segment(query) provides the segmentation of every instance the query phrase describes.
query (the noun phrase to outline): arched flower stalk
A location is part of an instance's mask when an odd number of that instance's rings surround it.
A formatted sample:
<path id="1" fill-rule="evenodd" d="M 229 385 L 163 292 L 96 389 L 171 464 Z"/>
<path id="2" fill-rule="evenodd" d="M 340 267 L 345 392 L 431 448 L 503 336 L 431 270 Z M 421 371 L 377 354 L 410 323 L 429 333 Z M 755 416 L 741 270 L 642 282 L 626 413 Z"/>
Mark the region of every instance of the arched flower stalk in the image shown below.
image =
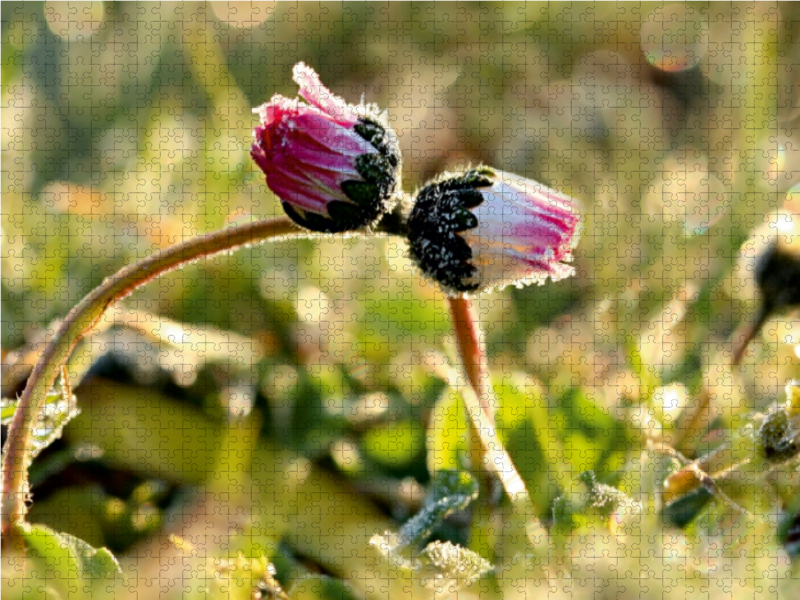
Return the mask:
<path id="1" fill-rule="evenodd" d="M 29 494 L 28 471 L 32 458 L 32 430 L 43 407 L 46 396 L 78 343 L 89 334 L 108 309 L 138 288 L 158 277 L 198 259 L 233 250 L 242 246 L 267 241 L 279 241 L 294 237 L 307 237 L 308 233 L 299 229 L 286 217 L 250 223 L 198 237 L 166 249 L 126 267 L 107 279 L 71 310 L 37 362 L 20 397 L 13 419 L 10 424 L 2 462 L 2 535 L 9 533 L 11 525 L 24 521 Z"/>

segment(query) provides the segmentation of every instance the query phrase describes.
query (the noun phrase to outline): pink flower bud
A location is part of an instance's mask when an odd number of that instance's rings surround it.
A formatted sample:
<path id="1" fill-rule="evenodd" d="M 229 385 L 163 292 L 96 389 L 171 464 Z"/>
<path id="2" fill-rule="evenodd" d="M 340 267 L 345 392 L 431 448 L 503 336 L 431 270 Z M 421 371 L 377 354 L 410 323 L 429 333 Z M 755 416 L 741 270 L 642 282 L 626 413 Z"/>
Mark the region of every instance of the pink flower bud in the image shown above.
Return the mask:
<path id="1" fill-rule="evenodd" d="M 543 284 L 548 278 L 557 281 L 573 274 L 572 251 L 577 242 L 577 228 L 580 219 L 572 199 L 538 183 L 512 174 L 481 167 L 459 175 L 445 175 L 422 189 L 418 194 L 408 224 L 411 255 L 424 273 L 439 283 L 448 293 L 458 294 L 504 287 L 509 284 L 526 285 L 532 283 Z"/>
<path id="2" fill-rule="evenodd" d="M 375 223 L 392 208 L 396 200 L 394 196 L 400 177 L 400 152 L 396 137 L 385 118 L 374 105 L 351 105 L 329 91 L 311 68 L 299 62 L 293 69 L 293 78 L 299 87 L 299 94 L 308 104 L 276 95 L 267 103 L 253 110 L 261 118 L 261 125 L 253 130 L 255 141 L 251 150 L 252 157 L 265 174 L 268 187 L 280 198 L 286 214 L 297 224 L 315 231 L 338 232 L 365 228 Z"/>

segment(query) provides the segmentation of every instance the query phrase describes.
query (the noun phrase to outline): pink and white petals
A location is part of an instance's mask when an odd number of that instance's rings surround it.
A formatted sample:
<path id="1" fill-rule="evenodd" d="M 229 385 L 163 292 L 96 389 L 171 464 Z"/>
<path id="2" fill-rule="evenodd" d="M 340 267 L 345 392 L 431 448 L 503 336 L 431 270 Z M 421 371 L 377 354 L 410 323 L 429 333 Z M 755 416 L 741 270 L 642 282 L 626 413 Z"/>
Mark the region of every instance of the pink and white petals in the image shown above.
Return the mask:
<path id="1" fill-rule="evenodd" d="M 578 238 L 577 231 L 580 218 L 572 199 L 536 182 L 511 174 L 482 167 L 461 174 L 446 176 L 423 188 L 419 193 L 409 221 L 411 255 L 424 272 L 438 282 L 452 295 L 504 287 L 509 284 L 526 285 L 532 283 L 543 284 L 548 278 L 556 281 L 572 275 L 575 269 L 569 264 Z"/>
<path id="2" fill-rule="evenodd" d="M 322 83 L 317 73 L 302 62 L 293 67 L 293 80 L 298 84 L 300 96 L 310 104 L 318 109 L 339 125 L 343 127 L 352 127 L 358 122 L 359 116 L 354 107 L 348 104 L 341 98 L 330 92 Z"/>
<path id="3" fill-rule="evenodd" d="M 478 281 L 496 281 L 502 286 L 512 283 L 543 283 L 549 278 L 556 281 L 572 275 L 575 269 L 566 263 L 571 262 L 573 248 L 577 241 L 576 229 L 579 218 L 571 199 L 535 182 L 496 170 L 496 179 L 492 186 L 482 191 L 484 201 L 472 210 L 478 220 L 478 227 L 460 233 L 473 251 L 473 261 L 478 270 Z"/>
<path id="4" fill-rule="evenodd" d="M 253 110 L 260 116 L 261 125 L 253 130 L 255 140 L 250 155 L 265 174 L 268 187 L 281 199 L 285 212 L 296 223 L 311 230 L 332 233 L 366 228 L 379 220 L 393 206 L 400 173 L 399 145 L 393 132 L 374 107 L 350 105 L 323 86 L 317 74 L 301 62 L 294 68 L 294 78 L 300 88 L 300 94 L 309 104 L 277 95 L 267 103 Z"/>

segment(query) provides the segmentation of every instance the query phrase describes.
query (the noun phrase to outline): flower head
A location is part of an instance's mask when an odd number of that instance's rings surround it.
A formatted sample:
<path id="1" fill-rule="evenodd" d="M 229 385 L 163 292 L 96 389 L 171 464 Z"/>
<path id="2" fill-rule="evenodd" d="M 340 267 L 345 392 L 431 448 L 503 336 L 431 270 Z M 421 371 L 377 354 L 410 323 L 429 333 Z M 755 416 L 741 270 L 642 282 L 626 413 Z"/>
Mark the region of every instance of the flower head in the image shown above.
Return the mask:
<path id="1" fill-rule="evenodd" d="M 555 281 L 573 275 L 573 267 L 567 264 L 572 258 L 572 250 L 577 242 L 578 215 L 572 199 L 533 181 L 511 174 L 480 167 L 459 175 L 446 175 L 423 188 L 418 194 L 408 224 L 411 255 L 425 274 L 434 279 L 450 293 L 476 292 L 513 284 L 544 283 L 548 277 Z"/>
<path id="2" fill-rule="evenodd" d="M 741 248 L 739 260 L 734 272 L 737 280 L 737 288 L 748 290 L 752 294 L 752 286 L 748 280 L 752 279 L 759 292 L 760 299 L 753 323 L 734 335 L 733 365 L 740 364 L 748 345 L 758 334 L 769 319 L 782 310 L 800 306 L 800 213 L 796 212 L 797 208 L 787 203 L 786 209 L 777 211 L 765 217 L 765 222 Z"/>
<path id="3" fill-rule="evenodd" d="M 252 157 L 265 174 L 268 187 L 279 197 L 288 216 L 299 225 L 315 231 L 338 232 L 359 229 L 371 225 L 392 208 L 400 170 L 400 155 L 398 142 L 385 117 L 372 105 L 352 106 L 329 91 L 311 68 L 299 62 L 293 69 L 293 79 L 298 84 L 300 96 L 309 104 L 276 95 L 267 103 L 253 110 L 261 118 L 261 125 L 253 130 L 255 141 L 251 150 Z"/>
<path id="4" fill-rule="evenodd" d="M 758 254 L 754 271 L 756 283 L 762 293 L 762 303 L 766 311 L 771 312 L 792 306 L 800 305 L 800 215 L 786 211 L 778 211 L 769 221 L 770 235 L 762 236 L 767 242 L 766 247 Z"/>

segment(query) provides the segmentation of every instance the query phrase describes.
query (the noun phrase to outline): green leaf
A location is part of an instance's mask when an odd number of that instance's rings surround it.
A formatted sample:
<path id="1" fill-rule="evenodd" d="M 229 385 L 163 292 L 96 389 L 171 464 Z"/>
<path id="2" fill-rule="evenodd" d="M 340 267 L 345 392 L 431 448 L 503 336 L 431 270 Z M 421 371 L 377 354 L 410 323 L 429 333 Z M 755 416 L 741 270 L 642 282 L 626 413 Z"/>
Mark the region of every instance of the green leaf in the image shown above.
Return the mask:
<path id="1" fill-rule="evenodd" d="M 43 566 L 46 572 L 45 577 L 54 587 L 68 597 L 92 597 L 91 589 L 108 588 L 110 583 L 122 582 L 122 570 L 117 560 L 107 548 L 96 549 L 80 539 L 65 533 L 59 533 L 45 526 L 25 523 L 19 523 L 15 526 L 17 532 L 24 540 L 29 550 L 29 556 Z"/>
<path id="2" fill-rule="evenodd" d="M 447 390 L 436 403 L 429 425 L 427 435 L 427 467 L 432 476 L 443 470 L 457 470 L 464 466 L 461 459 L 468 450 L 468 441 L 471 431 L 468 418 L 464 408 L 464 404 L 458 394 L 451 390 Z"/>
<path id="3" fill-rule="evenodd" d="M 628 345 L 628 356 L 630 364 L 632 370 L 639 380 L 640 388 L 640 398 L 643 403 L 650 402 L 655 391 L 661 384 L 660 376 L 652 365 L 646 365 L 643 359 L 639 345 L 636 341 L 631 341 Z"/>
<path id="4" fill-rule="evenodd" d="M 549 405 L 539 384 L 533 379 L 522 374 L 514 374 L 510 377 L 495 380 L 493 387 L 500 404 L 497 414 L 497 430 L 503 439 L 515 465 L 524 479 L 534 504 L 541 507 L 548 505 L 559 490 L 565 488 L 571 476 L 566 472 L 568 465 L 564 460 L 565 451 L 562 439 L 567 420 Z"/>
<path id="5" fill-rule="evenodd" d="M 677 499 L 664 507 L 662 513 L 662 517 L 665 522 L 671 525 L 683 528 L 692 522 L 706 507 L 713 498 L 713 494 L 704 487 L 700 488 Z"/>
<path id="6" fill-rule="evenodd" d="M 109 545 L 116 550 L 120 546 L 114 546 L 115 540 L 110 535 L 107 539 L 104 534 L 104 518 L 107 514 L 110 498 L 98 484 L 80 486 L 74 485 L 61 488 L 33 503 L 28 516 L 29 521 L 56 531 L 70 534 L 93 546 Z M 117 531 L 122 532 L 122 528 L 118 526 Z"/>
<path id="7" fill-rule="evenodd" d="M 377 427 L 370 429 L 365 433 L 363 441 L 367 456 L 379 463 L 391 468 L 397 468 L 406 467 L 414 461 L 415 457 L 421 454 L 424 447 L 424 433 L 421 427 L 416 421 L 404 420 L 400 422 L 384 427 Z"/>
<path id="8" fill-rule="evenodd" d="M 464 510 L 478 495 L 478 484 L 468 472 L 462 471 L 440 470 L 436 475 L 430 490 L 425 500 L 423 507 L 417 514 L 404 524 L 399 533 L 400 541 L 394 549 L 396 551 L 409 546 L 420 543 L 431 534 L 435 527 L 456 510 Z"/>
<path id="9" fill-rule="evenodd" d="M 594 515 L 604 519 L 609 517 L 622 506 L 627 506 L 636 507 L 634 501 L 621 491 L 611 486 L 598 482 L 593 471 L 585 471 L 579 475 L 577 479 L 586 486 L 588 492 L 583 509 L 585 514 Z"/>
<path id="10" fill-rule="evenodd" d="M 785 513 L 781 519 L 778 526 L 778 538 L 785 547 L 788 554 L 795 559 L 800 557 L 800 490 L 798 490 L 793 500 Z"/>
<path id="11" fill-rule="evenodd" d="M 81 399 L 84 407 L 82 414 L 71 422 L 64 433 L 72 443 L 90 444 L 103 450 L 103 459 L 113 466 L 126 468 L 147 478 L 163 479 L 169 482 L 197 483 L 214 473 L 215 451 L 225 439 L 225 432 L 220 422 L 208 418 L 200 409 L 178 402 L 154 390 L 99 381 L 94 385 L 86 387 Z"/>
<path id="12" fill-rule="evenodd" d="M 428 559 L 438 579 L 444 578 L 463 581 L 467 586 L 491 570 L 493 565 L 473 551 L 451 543 L 437 541 L 430 544 L 425 548 L 422 554 L 424 558 Z"/>
<path id="13" fill-rule="evenodd" d="M 3 426 L 9 426 L 12 419 L 18 403 L 18 399 L 1 398 L 0 401 L 0 423 Z"/>
<path id="14" fill-rule="evenodd" d="M 291 588 L 293 600 L 354 600 L 360 596 L 346 583 L 342 580 L 333 578 L 329 576 L 314 574 L 309 575 L 295 582 Z"/>
<path id="15" fill-rule="evenodd" d="M 69 384 L 62 379 L 60 390 L 52 391 L 46 395 L 45 404 L 39 414 L 36 425 L 32 431 L 31 458 L 35 457 L 43 450 L 55 441 L 60 438 L 67 423 L 82 412 L 77 407 L 77 399 L 71 392 Z"/>
<path id="16" fill-rule="evenodd" d="M 598 461 L 600 453 L 596 443 L 579 430 L 573 430 L 568 432 L 564 432 L 564 459 L 568 464 L 572 472 L 582 472 L 591 469 Z"/>

